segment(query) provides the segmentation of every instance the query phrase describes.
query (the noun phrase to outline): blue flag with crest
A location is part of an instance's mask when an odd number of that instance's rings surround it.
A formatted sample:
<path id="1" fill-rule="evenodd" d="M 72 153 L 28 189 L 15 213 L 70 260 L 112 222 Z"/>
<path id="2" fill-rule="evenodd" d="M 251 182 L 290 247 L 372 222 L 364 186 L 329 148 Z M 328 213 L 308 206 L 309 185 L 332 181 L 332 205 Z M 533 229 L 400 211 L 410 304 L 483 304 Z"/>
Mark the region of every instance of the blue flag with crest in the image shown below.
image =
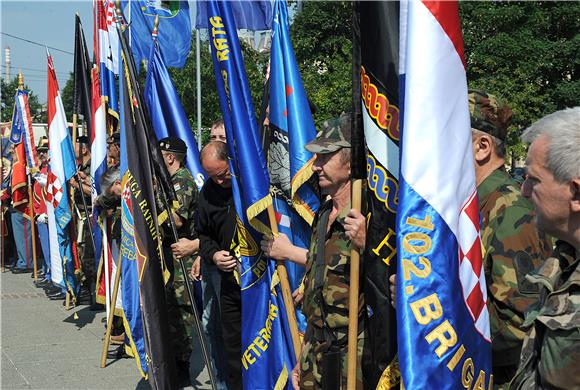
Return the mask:
<path id="1" fill-rule="evenodd" d="M 148 65 L 148 70 L 146 79 L 144 96 L 150 115 L 152 124 L 158 140 L 170 136 L 178 137 L 186 143 L 188 149 L 186 157 L 186 165 L 194 177 L 197 187 L 201 188 L 205 182 L 206 175 L 200 163 L 197 145 L 195 138 L 176 90 L 164 62 L 160 51 L 158 42 L 155 42 L 151 50 Z"/>
<path id="2" fill-rule="evenodd" d="M 153 42 L 151 36 L 154 26 L 155 17 L 159 15 L 158 41 L 167 66 L 181 68 L 185 65 L 191 46 L 191 39 L 192 31 L 188 1 L 137 0 L 139 1 L 123 1 L 123 9 L 127 19 L 130 23 L 131 35 L 131 47 L 137 68 L 141 60 L 148 59 Z"/>
<path id="3" fill-rule="evenodd" d="M 271 389 L 285 386 L 288 380 L 288 374 L 294 365 L 292 342 L 288 329 L 285 309 L 274 262 L 264 257 L 259 245 L 261 234 L 270 231 L 260 219 L 262 213 L 271 203 L 268 172 L 258 133 L 258 129 L 232 12 L 228 2 L 210 1 L 208 5 L 208 21 L 212 27 L 210 40 L 220 104 L 223 114 L 230 157 L 230 168 L 232 175 L 232 188 L 237 214 L 237 225 L 241 259 L 240 277 L 242 309 L 242 361 L 243 387 L 250 389 Z"/>
<path id="4" fill-rule="evenodd" d="M 319 199 L 309 180 L 313 174 L 312 167 L 314 155 L 304 149 L 304 145 L 316 137 L 316 131 L 309 105 L 295 58 L 290 38 L 287 7 L 284 1 L 276 1 L 272 39 L 270 69 L 270 97 L 269 104 L 270 140 L 268 150 L 269 167 L 279 231 L 287 235 L 294 245 L 307 249 L 310 243 L 311 225 L 315 214 L 319 206 Z M 292 291 L 299 287 L 304 273 L 304 267 L 286 261 Z M 305 318 L 297 312 L 301 331 L 305 330 Z"/>

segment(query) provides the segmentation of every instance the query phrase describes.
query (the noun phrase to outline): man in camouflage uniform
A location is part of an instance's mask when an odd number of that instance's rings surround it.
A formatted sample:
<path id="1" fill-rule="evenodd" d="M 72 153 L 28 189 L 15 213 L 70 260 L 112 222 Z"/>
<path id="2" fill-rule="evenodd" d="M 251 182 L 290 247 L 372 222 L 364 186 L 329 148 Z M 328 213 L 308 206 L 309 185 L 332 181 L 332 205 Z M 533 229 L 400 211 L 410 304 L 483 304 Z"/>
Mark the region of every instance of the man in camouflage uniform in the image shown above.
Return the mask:
<path id="1" fill-rule="evenodd" d="M 191 352 L 192 338 L 192 331 L 194 323 L 193 312 L 188 295 L 186 283 L 188 282 L 182 270 L 179 260 L 174 258 L 170 245 L 174 243 L 174 235 L 171 227 L 162 213 L 159 218 L 161 223 L 165 218 L 167 222 L 163 224 L 163 250 L 166 263 L 171 276 L 167 286 L 167 296 L 170 331 L 180 383 L 185 384 L 189 381 L 189 360 Z M 187 238 L 193 240 L 197 239 L 194 227 L 194 218 L 197 208 L 198 190 L 193 177 L 188 169 L 184 166 L 187 147 L 184 141 L 175 137 L 167 137 L 159 141 L 159 144 L 165 164 L 171 177 L 179 206 L 174 210 L 166 210 L 165 213 L 171 212 L 177 229 L 178 238 Z M 185 263 L 186 269 L 190 269 L 193 261 L 190 255 L 180 259 Z"/>
<path id="2" fill-rule="evenodd" d="M 522 329 L 526 309 L 538 299 L 538 288 L 525 280 L 525 275 L 539 266 L 541 261 L 551 253 L 551 242 L 536 229 L 532 204 L 521 195 L 518 184 L 504 170 L 505 140 L 512 111 L 494 96 L 478 91 L 470 91 L 469 100 L 475 168 L 480 213 L 482 217 L 481 237 L 484 250 L 484 262 L 486 281 L 488 290 L 492 347 L 492 360 L 494 383 L 500 385 L 508 383 L 516 372 L 522 343 L 525 333 Z"/>
<path id="3" fill-rule="evenodd" d="M 366 220 L 360 212 L 351 209 L 350 168 L 350 119 L 344 115 L 339 118 L 325 123 L 315 139 L 304 147 L 317 155 L 312 169 L 318 174 L 320 188 L 327 200 L 321 206 L 315 219 L 311 242 L 307 257 L 304 285 L 303 312 L 307 319 L 307 325 L 304 337 L 300 361 L 293 373 L 293 383 L 299 378 L 300 388 L 312 389 L 329 388 L 346 388 L 347 378 L 348 305 L 350 279 L 350 253 L 352 246 L 359 249 L 364 249 L 366 230 Z M 359 295 L 359 328 L 356 389 L 363 388 L 361 361 L 365 337 L 363 322 L 365 306 L 361 288 Z"/>
<path id="4" fill-rule="evenodd" d="M 88 224 L 91 219 L 92 209 L 91 191 L 92 187 L 91 166 L 91 155 L 87 136 L 81 135 L 76 138 L 75 151 L 78 164 L 78 178 L 82 182 L 78 183 L 76 174 L 70 181 L 74 190 L 74 208 L 77 220 L 76 228 L 77 230 L 77 249 L 78 257 L 81 263 L 82 275 L 82 284 L 83 288 L 80 296 L 82 303 L 95 303 L 96 279 L 96 266 L 94 250 Z"/>
<path id="5" fill-rule="evenodd" d="M 548 258 L 540 268 L 527 277 L 529 281 L 536 284 L 541 290 L 539 302 L 527 313 L 525 324 L 530 330 L 523 343 L 519 368 L 509 387 L 513 389 L 580 389 L 580 167 L 580 106 L 548 115 L 532 125 L 522 137 L 525 142 L 531 143 L 526 161 L 527 176 L 522 188 L 522 194 L 533 201 L 538 228 L 559 239 L 554 257 Z"/>

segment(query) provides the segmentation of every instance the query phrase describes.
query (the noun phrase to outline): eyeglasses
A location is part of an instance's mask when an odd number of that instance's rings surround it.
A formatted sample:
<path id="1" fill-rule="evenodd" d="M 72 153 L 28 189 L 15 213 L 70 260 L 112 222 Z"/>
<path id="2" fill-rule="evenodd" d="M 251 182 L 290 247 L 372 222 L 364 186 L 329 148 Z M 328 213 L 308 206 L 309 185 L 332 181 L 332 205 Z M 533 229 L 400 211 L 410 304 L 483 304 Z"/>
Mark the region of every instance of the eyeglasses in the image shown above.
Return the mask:
<path id="1" fill-rule="evenodd" d="M 211 179 L 216 180 L 224 180 L 228 178 L 230 174 L 230 172 L 229 165 L 225 170 L 215 175 L 213 175 L 212 174 Z"/>

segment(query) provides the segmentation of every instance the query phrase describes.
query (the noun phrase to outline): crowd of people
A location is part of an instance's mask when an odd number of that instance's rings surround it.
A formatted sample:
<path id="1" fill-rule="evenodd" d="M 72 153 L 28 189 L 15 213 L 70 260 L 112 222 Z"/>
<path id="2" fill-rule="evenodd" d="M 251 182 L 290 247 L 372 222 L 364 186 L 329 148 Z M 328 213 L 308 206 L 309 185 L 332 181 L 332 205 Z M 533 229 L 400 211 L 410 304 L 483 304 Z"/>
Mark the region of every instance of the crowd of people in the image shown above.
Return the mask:
<path id="1" fill-rule="evenodd" d="M 523 133 L 522 139 L 530 145 L 526 160 L 525 180 L 521 186 L 509 176 L 505 168 L 507 130 L 512 116 L 509 105 L 494 96 L 480 91 L 470 91 L 469 99 L 472 133 L 473 159 L 481 219 L 481 234 L 490 318 L 494 387 L 519 389 L 551 388 L 580 389 L 580 188 L 580 107 L 558 111 L 539 120 Z M 199 351 L 193 351 L 194 316 L 187 292 L 187 282 L 201 282 L 196 291 L 203 329 L 207 342 L 218 389 L 242 389 L 240 263 L 231 245 L 237 226 L 224 124 L 218 120 L 211 128 L 210 140 L 200 152 L 200 162 L 207 175 L 206 183 L 199 189 L 185 164 L 187 145 L 180 138 L 166 137 L 158 142 L 179 203 L 170 216 L 158 218 L 163 232 L 162 249 L 170 277 L 166 287 L 171 339 L 180 385 L 190 385 L 190 358 L 199 356 Z M 306 249 L 294 246 L 285 235 L 265 236 L 259 246 L 270 259 L 297 262 L 305 267 L 305 277 L 293 297 L 307 319 L 299 361 L 290 374 L 293 388 L 319 389 L 346 388 L 347 362 L 348 305 L 351 276 L 348 270 L 351 248 L 364 249 L 366 237 L 366 216 L 351 207 L 351 126 L 349 116 L 325 122 L 317 136 L 304 147 L 316 155 L 313 167 L 322 194 L 321 205 L 314 220 L 310 246 Z M 111 246 L 116 256 L 121 238 L 120 211 L 122 191 L 119 167 L 119 136 L 117 132 L 108 138 L 108 168 L 101 180 L 101 196 L 91 202 L 90 152 L 85 136 L 77 138 L 78 175 L 72 181 L 76 227 L 76 249 L 80 263 L 82 286 L 78 304 L 90 304 L 93 310 L 103 310 L 98 298 L 98 282 L 91 233 L 87 223 L 93 211 L 105 212 L 111 219 Z M 45 203 L 46 189 L 47 139 L 43 137 L 36 148 L 41 166 L 34 185 L 33 207 L 41 250 L 38 287 L 44 287 L 50 299 L 64 299 L 66 291 L 52 285 L 50 274 L 50 253 Z M 3 188 L 2 210 L 11 227 L 3 233 L 6 261 L 15 273 L 31 272 L 32 245 L 30 223 L 25 212 L 10 205 L 9 188 Z M 366 334 L 364 327 L 367 312 L 362 288 L 359 297 L 359 327 L 356 388 L 366 388 L 361 365 Z M 132 353 L 123 344 L 125 339 L 122 321 L 116 321 L 111 341 L 121 346 L 110 355 L 117 358 Z M 391 303 L 396 306 L 396 275 L 390 278 Z M 177 240 L 168 222 L 170 218 L 175 222 Z"/>

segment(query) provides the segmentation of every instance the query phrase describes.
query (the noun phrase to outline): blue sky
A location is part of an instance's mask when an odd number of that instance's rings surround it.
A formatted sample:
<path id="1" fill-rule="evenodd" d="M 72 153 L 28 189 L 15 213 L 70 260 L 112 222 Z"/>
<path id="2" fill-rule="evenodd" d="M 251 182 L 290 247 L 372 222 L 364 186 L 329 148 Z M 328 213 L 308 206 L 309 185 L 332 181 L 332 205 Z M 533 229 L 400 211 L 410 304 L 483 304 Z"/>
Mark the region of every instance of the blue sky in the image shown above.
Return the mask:
<path id="1" fill-rule="evenodd" d="M 92 53 L 93 39 L 92 0 L 63 0 L 59 1 L 49 0 L 39 1 L 17 0 L 0 0 L 0 32 L 12 35 L 72 53 L 74 52 L 74 27 L 75 13 L 79 13 L 83 26 L 89 52 Z M 0 34 L 1 78 L 5 76 L 5 47 L 11 47 L 11 79 L 22 69 L 26 85 L 38 96 L 41 103 L 45 103 L 47 94 L 47 68 L 46 51 L 44 47 Z M 60 88 L 63 89 L 73 67 L 74 56 L 57 50 L 50 50 L 54 63 Z M 193 1 L 189 1 L 192 24 L 195 20 L 195 7 Z M 290 19 L 295 11 L 290 9 Z"/>
<path id="2" fill-rule="evenodd" d="M 81 17 L 89 49 L 92 53 L 92 1 L 22 1 L 0 0 L 0 31 L 23 38 L 70 52 L 74 52 L 74 21 L 76 11 Z M 46 102 L 47 88 L 47 61 L 45 48 L 12 38 L 2 34 L 0 38 L 1 49 L 2 77 L 5 73 L 5 49 L 8 45 L 11 50 L 11 74 L 12 78 L 22 68 L 25 82 L 34 93 L 38 96 L 41 103 Z M 73 67 L 73 55 L 51 50 L 60 87 L 63 88 Z"/>

